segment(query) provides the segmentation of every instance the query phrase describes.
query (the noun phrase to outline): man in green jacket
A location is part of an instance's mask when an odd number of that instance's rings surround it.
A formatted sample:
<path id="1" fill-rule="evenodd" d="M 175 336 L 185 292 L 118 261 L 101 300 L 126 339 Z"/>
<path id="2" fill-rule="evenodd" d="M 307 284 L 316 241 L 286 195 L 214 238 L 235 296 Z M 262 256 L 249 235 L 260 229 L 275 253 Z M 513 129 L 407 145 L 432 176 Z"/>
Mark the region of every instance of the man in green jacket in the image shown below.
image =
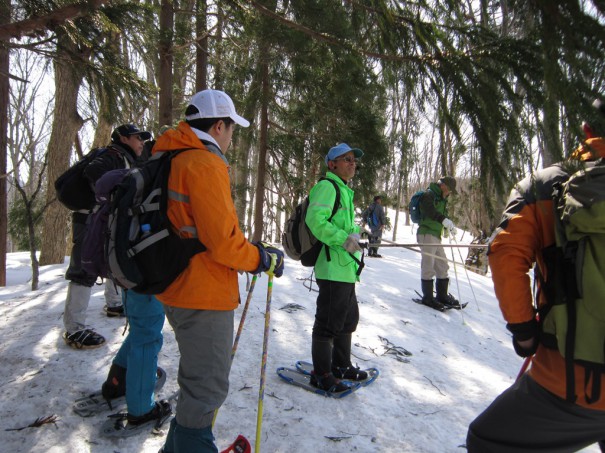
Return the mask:
<path id="1" fill-rule="evenodd" d="M 421 219 L 417 234 L 417 241 L 420 245 L 422 253 L 421 264 L 422 303 L 432 308 L 443 311 L 446 305 L 456 307 L 460 303 L 448 293 L 449 280 L 448 275 L 448 262 L 441 241 L 442 233 L 446 230 L 450 236 L 455 236 L 456 229 L 452 221 L 448 218 L 447 207 L 447 199 L 451 193 L 456 194 L 456 179 L 450 176 L 444 176 L 436 182 L 430 184 L 428 189 L 424 193 L 419 203 Z M 436 275 L 436 299 L 433 295 L 433 279 Z"/>
<path id="2" fill-rule="evenodd" d="M 321 180 L 313 187 L 309 195 L 309 205 L 306 218 L 306 224 L 317 238 L 326 245 L 322 249 L 315 265 L 315 273 L 319 290 L 315 320 L 312 333 L 312 355 L 314 370 L 310 383 L 320 389 L 333 393 L 345 392 L 348 388 L 339 379 L 356 380 L 367 379 L 367 373 L 352 365 L 350 357 L 352 333 L 356 330 L 359 318 L 359 313 L 354 284 L 358 281 L 358 265 L 361 249 L 359 245 L 360 229 L 354 222 L 355 216 L 353 201 L 354 191 L 346 185 L 355 174 L 357 159 L 363 155 L 363 151 L 342 143 L 330 149 L 325 159 L 329 171 L 325 174 L 328 180 Z M 336 186 L 340 192 L 340 204 L 334 217 L 329 221 L 336 198 Z"/>

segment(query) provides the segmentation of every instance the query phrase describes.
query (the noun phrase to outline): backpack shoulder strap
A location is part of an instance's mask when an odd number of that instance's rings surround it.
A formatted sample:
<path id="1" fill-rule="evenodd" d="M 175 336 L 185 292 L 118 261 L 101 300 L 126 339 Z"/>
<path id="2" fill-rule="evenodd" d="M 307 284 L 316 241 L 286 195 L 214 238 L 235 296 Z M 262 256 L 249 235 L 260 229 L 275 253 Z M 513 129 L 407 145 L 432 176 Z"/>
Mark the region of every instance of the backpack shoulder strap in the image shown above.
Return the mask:
<path id="1" fill-rule="evenodd" d="M 331 179 L 324 177 L 320 177 L 319 181 L 325 180 L 330 182 L 333 186 L 335 190 L 336 194 L 335 202 L 330 216 L 327 221 L 331 221 L 334 216 L 337 212 L 340 205 L 340 190 L 337 183 Z"/>

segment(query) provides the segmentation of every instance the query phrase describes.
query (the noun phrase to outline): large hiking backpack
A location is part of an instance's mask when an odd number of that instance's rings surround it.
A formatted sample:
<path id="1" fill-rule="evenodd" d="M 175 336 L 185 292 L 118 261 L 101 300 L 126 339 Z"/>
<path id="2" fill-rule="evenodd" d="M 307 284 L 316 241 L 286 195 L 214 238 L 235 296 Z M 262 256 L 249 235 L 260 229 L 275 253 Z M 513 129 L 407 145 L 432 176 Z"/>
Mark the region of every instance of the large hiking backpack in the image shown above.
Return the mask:
<path id="1" fill-rule="evenodd" d="M 167 214 L 168 192 L 167 188 L 172 159 L 185 149 L 156 153 L 142 166 L 129 171 L 111 193 L 107 230 L 107 238 L 104 248 L 112 280 L 122 288 L 131 289 L 143 294 L 160 294 L 185 270 L 194 255 L 207 249 L 197 238 L 182 238 L 174 231 Z"/>
<path id="2" fill-rule="evenodd" d="M 545 345 L 557 348 L 566 361 L 566 377 L 567 399 L 572 402 L 576 400 L 573 366 L 576 362 L 586 368 L 586 386 L 592 376 L 593 388 L 585 389 L 587 402 L 591 403 L 599 399 L 601 375 L 605 370 L 605 163 L 601 159 L 594 164 L 589 163 L 582 169 L 572 174 L 567 181 L 555 187 L 555 228 L 557 244 L 554 273 L 548 280 L 547 298 L 549 302 L 546 309 L 540 313 L 542 321 L 542 340 Z"/>
<path id="3" fill-rule="evenodd" d="M 89 210 L 93 208 L 95 204 L 95 195 L 90 183 L 83 175 L 85 168 L 97 157 L 106 152 L 109 148 L 95 148 L 88 153 L 56 179 L 54 184 L 58 200 L 66 207 L 72 211 L 85 210 Z"/>
<path id="4" fill-rule="evenodd" d="M 282 236 L 282 245 L 286 254 L 291 258 L 301 262 L 303 266 L 310 267 L 314 266 L 324 244 L 315 237 L 306 224 L 305 220 L 309 203 L 308 195 L 294 210 L 286 222 Z M 331 221 L 340 206 L 340 190 L 337 185 L 333 180 L 321 177 L 320 180 L 327 180 L 334 186 L 336 193 L 335 203 L 328 221 Z"/>
<path id="5" fill-rule="evenodd" d="M 424 190 L 418 190 L 411 198 L 408 207 L 410 218 L 412 222 L 418 224 L 421 220 L 420 205 L 420 201 L 425 192 Z"/>
<path id="6" fill-rule="evenodd" d="M 81 263 L 82 269 L 91 275 L 99 276 L 103 278 L 110 278 L 111 276 L 108 261 L 108 256 L 105 251 L 109 236 L 108 222 L 111 206 L 110 202 L 111 194 L 115 187 L 121 183 L 130 170 L 125 168 L 112 170 L 104 174 L 95 184 L 95 192 L 96 204 L 92 212 L 88 217 L 86 227 L 86 231 L 82 245 L 81 258 Z"/>

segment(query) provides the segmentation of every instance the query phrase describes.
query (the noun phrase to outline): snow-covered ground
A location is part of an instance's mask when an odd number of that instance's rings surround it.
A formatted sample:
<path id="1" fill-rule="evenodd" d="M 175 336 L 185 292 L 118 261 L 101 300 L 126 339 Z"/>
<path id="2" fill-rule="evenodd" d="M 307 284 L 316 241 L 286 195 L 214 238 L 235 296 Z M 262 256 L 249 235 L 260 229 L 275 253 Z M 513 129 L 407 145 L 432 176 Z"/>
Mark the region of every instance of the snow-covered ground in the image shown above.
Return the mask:
<path id="1" fill-rule="evenodd" d="M 310 360 L 310 340 L 316 294 L 303 285 L 312 270 L 287 259 L 286 274 L 274 282 L 270 314 L 271 320 L 262 426 L 261 452 L 461 452 L 464 447 L 468 424 L 502 391 L 513 382 L 523 362 L 513 350 L 493 292 L 492 279 L 468 272 L 460 265 L 450 268 L 450 292 L 470 305 L 464 310 L 441 313 L 411 301 L 420 285 L 420 254 L 403 248 L 381 248 L 382 259 L 368 258 L 357 290 L 361 320 L 353 341 L 354 360 L 362 367 L 378 367 L 381 374 L 375 383 L 341 400 L 324 398 L 285 383 L 274 373 L 278 366 L 293 366 L 298 359 Z M 39 292 L 29 291 L 30 267 L 27 252 L 8 255 L 7 287 L 0 289 L 0 403 L 3 415 L 0 425 L 0 452 L 157 452 L 163 443 L 163 436 L 143 435 L 112 441 L 98 436 L 106 414 L 84 419 L 71 412 L 73 400 L 100 387 L 123 337 L 124 321 L 104 317 L 102 285 L 95 288 L 88 312 L 88 323 L 107 338 L 107 346 L 87 351 L 69 349 L 62 340 L 62 314 L 66 291 L 65 264 L 42 267 Z M 229 396 L 219 412 L 214 429 L 219 449 L 225 448 L 241 433 L 255 444 L 267 281 L 264 274 L 257 283 L 231 373 Z M 160 397 L 171 395 L 177 388 L 178 349 L 170 326 L 166 323 L 159 363 L 169 375 Z M 15 431 L 5 430 L 27 426 L 39 417 L 57 414 L 57 423 Z M 416 241 L 411 227 L 400 226 L 397 242 L 407 243 Z M 246 275 L 239 277 L 243 303 L 246 297 Z M 455 261 L 462 262 L 467 250 L 454 250 Z M 392 353 L 401 347 L 413 354 L 407 357 Z M 299 310 L 286 310 L 291 304 L 300 306 Z M 238 324 L 243 306 L 235 313 Z M 591 447 L 584 451 L 597 452 L 599 448 Z M 468 234 L 458 239 L 463 244 Z"/>

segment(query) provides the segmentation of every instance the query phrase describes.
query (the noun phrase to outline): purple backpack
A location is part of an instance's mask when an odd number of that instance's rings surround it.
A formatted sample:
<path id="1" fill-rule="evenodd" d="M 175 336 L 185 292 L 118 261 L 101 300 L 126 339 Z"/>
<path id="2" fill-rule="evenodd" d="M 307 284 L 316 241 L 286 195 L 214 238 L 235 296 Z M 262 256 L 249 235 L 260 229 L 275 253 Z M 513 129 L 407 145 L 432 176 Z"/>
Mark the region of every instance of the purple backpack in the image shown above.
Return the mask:
<path id="1" fill-rule="evenodd" d="M 82 247 L 81 256 L 81 264 L 82 268 L 86 273 L 104 278 L 110 278 L 109 266 L 107 260 L 108 255 L 105 251 L 109 238 L 110 232 L 108 221 L 111 211 L 111 193 L 116 186 L 121 183 L 125 176 L 130 170 L 125 168 L 112 170 L 106 173 L 98 179 L 95 185 L 95 194 L 96 204 L 92 212 L 88 217 L 86 231 Z"/>

